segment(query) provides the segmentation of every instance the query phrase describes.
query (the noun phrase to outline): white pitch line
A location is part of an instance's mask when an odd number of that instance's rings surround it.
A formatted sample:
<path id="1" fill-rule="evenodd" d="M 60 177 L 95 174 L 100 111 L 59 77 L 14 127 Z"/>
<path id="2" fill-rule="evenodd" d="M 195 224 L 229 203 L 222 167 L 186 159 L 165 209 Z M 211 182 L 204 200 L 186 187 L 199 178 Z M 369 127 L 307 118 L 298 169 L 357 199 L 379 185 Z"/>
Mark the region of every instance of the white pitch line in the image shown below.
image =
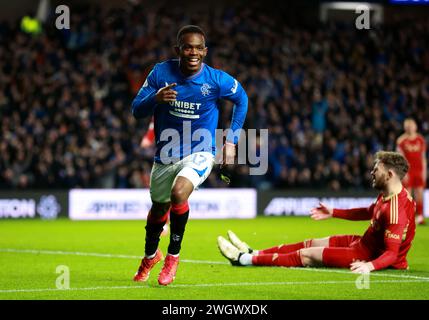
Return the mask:
<path id="1" fill-rule="evenodd" d="M 137 256 L 130 255 L 114 254 L 94 253 L 86 252 L 73 252 L 63 251 L 41 250 L 19 249 L 1 248 L 0 247 L 0 252 L 19 253 L 41 254 L 56 255 L 67 255 L 90 256 L 97 257 L 114 258 L 137 259 L 141 259 L 141 257 Z"/>
<path id="2" fill-rule="evenodd" d="M 342 284 L 356 284 L 356 281 L 348 281 L 300 281 L 278 282 L 258 282 L 254 283 L 250 282 L 234 283 L 219 283 L 197 284 L 178 284 L 168 286 L 171 288 L 182 288 L 205 287 L 215 287 L 238 286 L 272 286 L 295 285 L 319 285 Z M 156 287 L 145 285 L 140 286 L 106 286 L 62 289 L 47 288 L 31 289 L 20 289 L 0 290 L 0 293 L 23 293 L 46 292 L 58 292 L 81 291 L 111 290 L 134 289 L 148 289 Z M 429 280 L 372 280 L 370 284 L 377 283 L 391 283 L 395 284 L 400 283 L 424 283 L 429 282 Z"/>
<path id="3" fill-rule="evenodd" d="M 371 277 L 374 276 L 390 277 L 395 278 L 406 278 L 422 280 L 427 281 L 429 280 L 429 277 L 415 276 L 411 275 L 399 274 L 389 274 L 377 272 L 374 272 L 370 273 Z M 291 267 L 287 269 L 297 270 L 301 270 L 315 272 L 333 273 L 348 274 L 355 274 L 350 271 L 346 271 L 329 269 L 324 269 L 308 267 L 302 268 L 295 267 Z"/>
<path id="4" fill-rule="evenodd" d="M 0 252 L 17 253 L 41 254 L 56 255 L 68 255 L 87 256 L 98 257 L 111 258 L 134 259 L 141 259 L 143 256 L 126 255 L 120 254 L 106 254 L 102 253 L 80 252 L 57 251 L 47 250 L 38 250 L 22 249 L 0 248 Z M 216 264 L 229 265 L 229 262 L 219 261 L 192 260 L 184 259 L 180 262 L 200 264 Z"/>
<path id="5" fill-rule="evenodd" d="M 5 248 L 0 248 L 0 252 L 19 253 L 40 254 L 63 255 L 91 256 L 94 257 L 115 258 L 130 259 L 141 259 L 141 256 L 117 254 L 94 253 L 86 252 L 74 252 L 64 251 L 42 250 L 21 249 Z M 376 272 L 372 272 L 371 276 L 398 278 L 426 280 L 429 280 L 429 277 L 417 276 L 401 274 L 391 274 Z M 299 268 L 291 267 L 287 270 L 302 270 L 314 272 L 331 273 L 345 274 L 354 275 L 352 272 L 344 270 L 345 271 L 340 270 L 326 269 L 306 267 L 307 268 Z M 196 260 L 192 260 L 184 259 L 180 262 L 199 264 L 208 264 L 231 265 L 227 262 L 218 261 Z"/>

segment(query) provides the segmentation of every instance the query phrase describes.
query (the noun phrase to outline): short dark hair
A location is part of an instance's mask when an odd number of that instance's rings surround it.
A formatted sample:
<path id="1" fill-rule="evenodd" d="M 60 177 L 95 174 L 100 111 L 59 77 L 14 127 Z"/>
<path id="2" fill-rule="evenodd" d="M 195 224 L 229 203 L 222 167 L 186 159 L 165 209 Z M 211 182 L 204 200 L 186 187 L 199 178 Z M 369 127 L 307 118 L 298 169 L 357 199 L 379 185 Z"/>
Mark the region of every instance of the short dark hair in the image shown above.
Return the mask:
<path id="1" fill-rule="evenodd" d="M 399 177 L 402 181 L 403 178 L 407 173 L 409 169 L 409 165 L 407 160 L 406 159 L 402 154 L 398 152 L 386 151 L 378 151 L 375 156 L 376 160 L 379 160 L 387 169 L 391 169 L 395 171 L 395 172 Z"/>
<path id="2" fill-rule="evenodd" d="M 178 46 L 180 44 L 180 40 L 183 35 L 189 33 L 196 33 L 201 34 L 206 40 L 206 36 L 205 33 L 202 28 L 196 25 L 188 25 L 181 27 L 177 34 L 177 42 Z"/>

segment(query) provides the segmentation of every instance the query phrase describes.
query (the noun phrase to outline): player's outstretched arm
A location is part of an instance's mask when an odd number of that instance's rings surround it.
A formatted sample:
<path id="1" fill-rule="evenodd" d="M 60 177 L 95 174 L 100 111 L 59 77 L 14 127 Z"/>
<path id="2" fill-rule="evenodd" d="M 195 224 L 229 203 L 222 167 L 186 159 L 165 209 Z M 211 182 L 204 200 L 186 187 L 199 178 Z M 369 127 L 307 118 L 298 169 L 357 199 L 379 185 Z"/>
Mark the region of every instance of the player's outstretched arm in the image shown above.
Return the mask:
<path id="1" fill-rule="evenodd" d="M 356 221 L 369 220 L 372 218 L 375 205 L 375 203 L 373 203 L 370 207 L 366 208 L 365 207 L 361 208 L 343 209 L 333 209 L 333 217 L 347 220 Z"/>
<path id="2" fill-rule="evenodd" d="M 362 220 L 370 220 L 372 217 L 374 205 L 373 203 L 369 208 L 338 209 L 334 208 L 327 207 L 324 203 L 320 202 L 318 207 L 316 207 L 310 210 L 311 218 L 314 220 L 324 220 L 332 217 L 355 221 Z"/>
<path id="3" fill-rule="evenodd" d="M 314 220 L 324 220 L 332 217 L 333 215 L 333 209 L 325 205 L 324 203 L 320 202 L 318 207 L 313 208 L 310 210 L 311 218 Z"/>

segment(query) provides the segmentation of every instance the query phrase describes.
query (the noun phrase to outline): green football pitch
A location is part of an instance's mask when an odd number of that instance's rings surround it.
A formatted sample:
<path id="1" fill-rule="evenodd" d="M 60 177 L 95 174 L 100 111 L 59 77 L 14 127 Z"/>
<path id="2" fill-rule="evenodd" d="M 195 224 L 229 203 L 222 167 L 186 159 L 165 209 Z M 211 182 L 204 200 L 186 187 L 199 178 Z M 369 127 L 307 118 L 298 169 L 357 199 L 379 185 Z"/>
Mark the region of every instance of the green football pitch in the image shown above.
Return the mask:
<path id="1" fill-rule="evenodd" d="M 316 222 L 307 217 L 259 217 L 251 220 L 189 220 L 181 253 L 181 260 L 175 282 L 167 287 L 159 286 L 156 279 L 162 264 L 155 266 L 147 283 L 135 283 L 131 280 L 139 264 L 144 248 L 144 232 L 145 221 L 71 221 L 64 219 L 52 221 L 34 220 L 0 220 L 0 300 L 11 299 L 125 299 L 190 300 L 194 299 L 213 300 L 256 299 L 260 300 L 321 299 L 429 299 L 429 226 L 417 227 L 416 236 L 408 256 L 410 271 L 385 270 L 372 273 L 365 279 L 344 269 L 259 267 L 233 267 L 220 255 L 216 243 L 217 235 L 225 235 L 228 229 L 235 231 L 241 238 L 256 249 L 336 234 L 362 234 L 369 222 L 353 222 L 334 219 Z M 57 289 L 56 284 L 65 285 L 65 270 L 69 270 L 69 289 Z M 162 237 L 160 246 L 164 253 L 168 244 L 168 237 Z"/>

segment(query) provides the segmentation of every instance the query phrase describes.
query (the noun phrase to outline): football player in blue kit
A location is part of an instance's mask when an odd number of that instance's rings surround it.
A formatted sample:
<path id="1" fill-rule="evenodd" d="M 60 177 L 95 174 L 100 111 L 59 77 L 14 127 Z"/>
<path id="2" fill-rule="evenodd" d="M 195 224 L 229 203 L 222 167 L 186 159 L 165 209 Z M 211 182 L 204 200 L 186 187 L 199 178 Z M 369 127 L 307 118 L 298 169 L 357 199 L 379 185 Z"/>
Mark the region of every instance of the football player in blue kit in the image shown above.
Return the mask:
<path id="1" fill-rule="evenodd" d="M 145 255 L 134 278 L 135 281 L 147 281 L 152 268 L 164 257 L 158 246 L 161 233 L 168 217 L 170 218 L 170 241 L 163 267 L 158 278 L 158 284 L 167 285 L 174 281 L 179 261 L 179 254 L 183 237 L 189 214 L 188 198 L 194 190 L 204 182 L 209 175 L 215 162 L 216 146 L 215 135 L 219 114 L 219 99 L 226 99 L 234 103 L 231 123 L 223 149 L 223 163 L 233 163 L 239 136 L 239 132 L 243 125 L 248 107 L 248 99 L 245 91 L 237 80 L 225 72 L 208 66 L 203 62 L 208 50 L 205 44 L 206 37 L 204 31 L 199 26 L 189 25 L 181 28 L 177 35 L 177 45 L 174 49 L 179 59 L 171 59 L 155 65 L 132 103 L 132 112 L 135 118 L 154 117 L 156 152 L 151 174 L 150 189 L 152 205 L 147 218 L 145 244 Z"/>

